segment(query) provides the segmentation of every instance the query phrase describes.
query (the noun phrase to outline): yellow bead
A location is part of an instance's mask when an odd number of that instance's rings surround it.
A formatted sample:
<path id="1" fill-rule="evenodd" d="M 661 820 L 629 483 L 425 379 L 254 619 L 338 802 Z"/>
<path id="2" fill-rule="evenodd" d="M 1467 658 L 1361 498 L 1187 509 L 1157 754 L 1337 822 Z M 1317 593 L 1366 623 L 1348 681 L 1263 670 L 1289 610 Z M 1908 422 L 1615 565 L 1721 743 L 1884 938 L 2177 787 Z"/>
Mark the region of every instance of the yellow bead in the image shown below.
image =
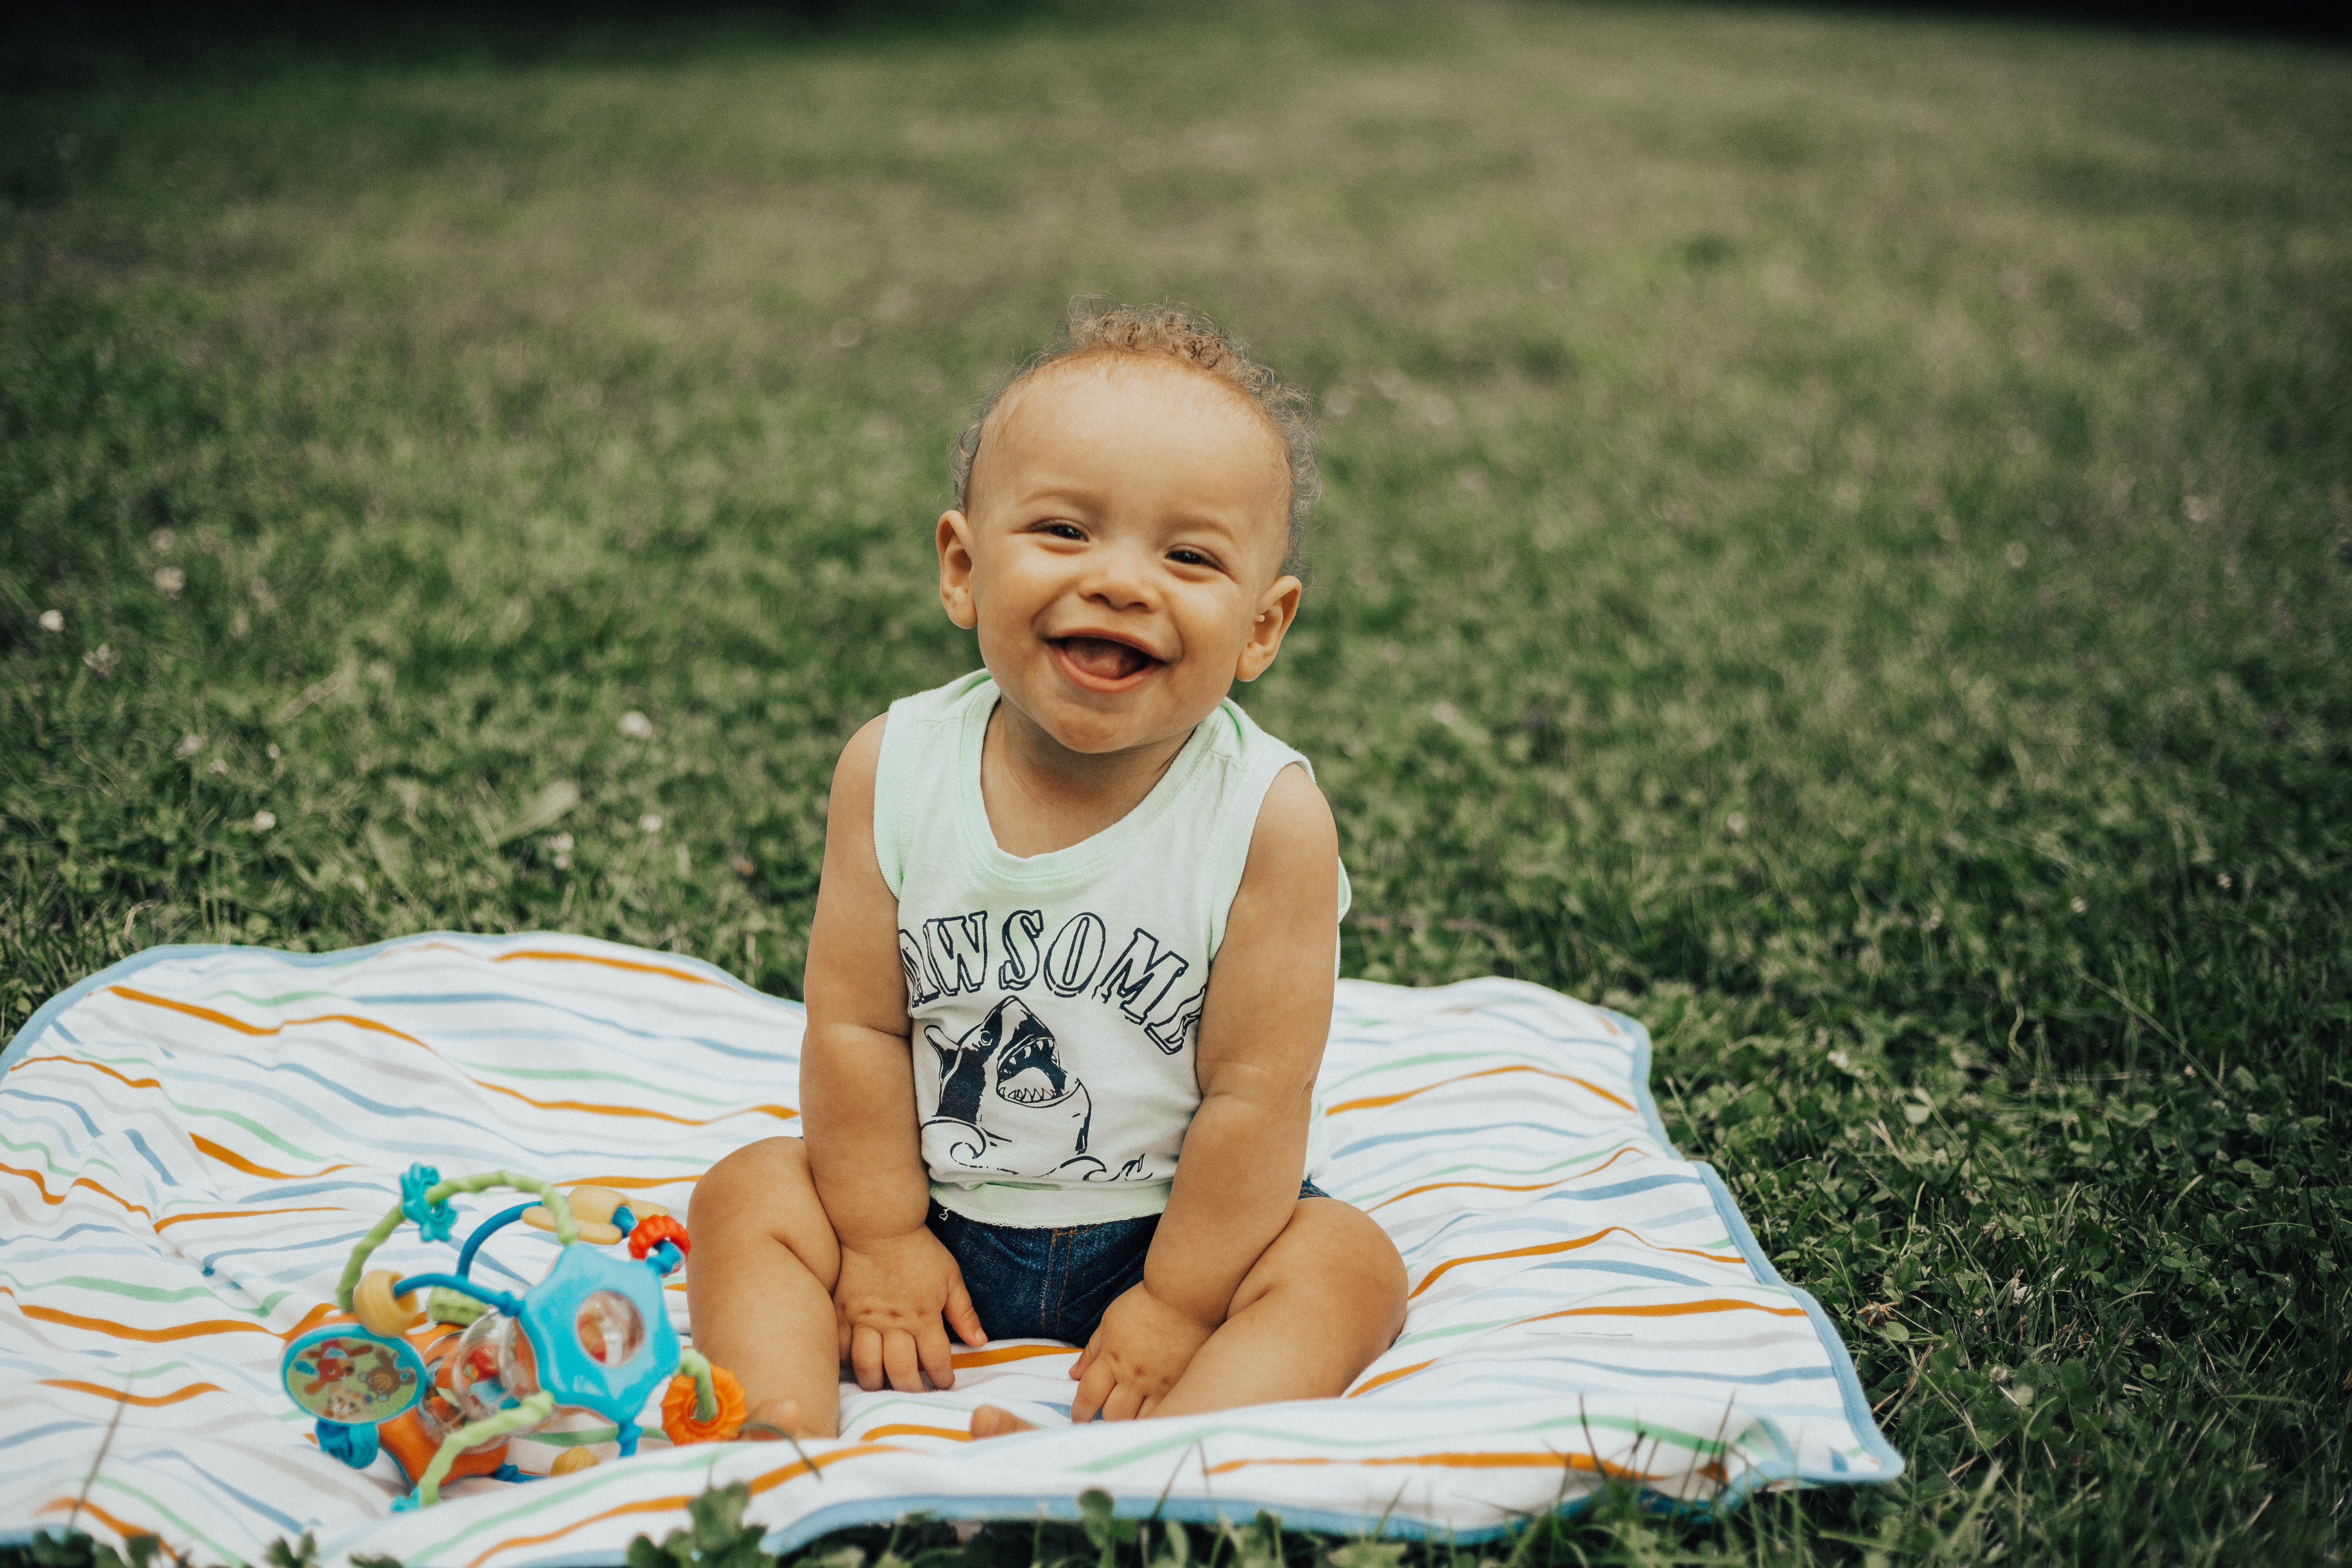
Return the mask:
<path id="1" fill-rule="evenodd" d="M 550 1468 L 551 1477 L 572 1474 L 594 1467 L 600 1463 L 598 1457 L 590 1449 L 583 1447 L 573 1447 L 566 1450 L 556 1458 Z"/>
<path id="2" fill-rule="evenodd" d="M 400 1277 L 394 1269 L 369 1270 L 353 1290 L 352 1312 L 369 1331 L 382 1338 L 398 1339 L 423 1321 L 423 1313 L 417 1307 L 415 1292 L 394 1298 L 392 1289 Z"/>
<path id="3" fill-rule="evenodd" d="M 626 1202 L 623 1194 L 611 1189 L 591 1184 L 578 1187 L 570 1194 L 569 1203 L 573 1218 L 584 1223 L 608 1224 L 616 1209 Z"/>

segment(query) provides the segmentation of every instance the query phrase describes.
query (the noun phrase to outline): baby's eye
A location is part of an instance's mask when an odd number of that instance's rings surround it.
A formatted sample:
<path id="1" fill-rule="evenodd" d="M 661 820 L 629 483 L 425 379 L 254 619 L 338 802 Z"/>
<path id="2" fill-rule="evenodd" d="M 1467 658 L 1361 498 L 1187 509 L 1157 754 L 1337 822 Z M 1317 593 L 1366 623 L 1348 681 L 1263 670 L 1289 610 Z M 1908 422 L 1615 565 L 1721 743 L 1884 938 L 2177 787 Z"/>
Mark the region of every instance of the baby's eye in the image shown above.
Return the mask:
<path id="1" fill-rule="evenodd" d="M 1170 552 L 1169 559 L 1180 564 L 1197 566 L 1212 566 L 1215 563 L 1199 551 L 1189 548 L 1179 548 Z"/>
<path id="2" fill-rule="evenodd" d="M 1074 524 L 1064 521 L 1052 521 L 1044 525 L 1044 531 L 1053 537 L 1067 540 L 1083 540 L 1083 532 Z"/>

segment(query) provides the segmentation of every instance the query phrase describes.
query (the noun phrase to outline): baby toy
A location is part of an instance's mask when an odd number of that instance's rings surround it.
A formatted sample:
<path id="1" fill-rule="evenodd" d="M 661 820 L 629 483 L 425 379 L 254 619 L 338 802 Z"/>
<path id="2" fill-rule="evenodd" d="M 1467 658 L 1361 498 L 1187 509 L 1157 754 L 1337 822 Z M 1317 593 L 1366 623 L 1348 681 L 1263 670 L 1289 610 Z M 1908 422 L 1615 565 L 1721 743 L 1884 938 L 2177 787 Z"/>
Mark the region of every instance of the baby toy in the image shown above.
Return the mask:
<path id="1" fill-rule="evenodd" d="M 677 1341 L 662 1299 L 661 1279 L 684 1262 L 691 1245 L 686 1228 L 657 1205 L 634 1203 L 609 1190 L 583 1185 L 566 1201 L 551 1184 L 500 1171 L 444 1181 L 435 1168 L 416 1163 L 402 1178 L 403 1199 L 354 1246 L 337 1289 L 336 1303 L 350 1318 L 314 1328 L 291 1341 L 280 1367 L 288 1395 L 316 1422 L 318 1446 L 357 1469 L 389 1450 L 415 1489 L 394 1508 L 431 1506 L 446 1480 L 472 1474 L 526 1479 L 505 1458 L 510 1437 L 542 1426 L 562 1408 L 591 1411 L 616 1424 L 622 1456 L 635 1453 L 640 1432 L 635 1421 L 656 1386 L 668 1384 L 661 1404 L 663 1432 L 676 1443 L 731 1440 L 744 1422 L 744 1398 L 736 1379 Z M 502 1188 L 537 1195 L 538 1203 L 512 1206 L 481 1222 L 462 1244 L 454 1273 L 363 1272 L 368 1258 L 407 1220 L 428 1240 L 448 1240 L 457 1217 L 450 1197 Z M 562 1250 L 548 1276 L 520 1297 L 471 1280 L 470 1267 L 487 1237 L 517 1220 L 553 1232 Z M 570 1473 L 595 1462 L 585 1448 L 572 1448 L 557 1462 L 555 1473 Z M 625 1242 L 631 1262 L 597 1249 Z M 421 1310 L 414 1294 L 429 1292 Z"/>

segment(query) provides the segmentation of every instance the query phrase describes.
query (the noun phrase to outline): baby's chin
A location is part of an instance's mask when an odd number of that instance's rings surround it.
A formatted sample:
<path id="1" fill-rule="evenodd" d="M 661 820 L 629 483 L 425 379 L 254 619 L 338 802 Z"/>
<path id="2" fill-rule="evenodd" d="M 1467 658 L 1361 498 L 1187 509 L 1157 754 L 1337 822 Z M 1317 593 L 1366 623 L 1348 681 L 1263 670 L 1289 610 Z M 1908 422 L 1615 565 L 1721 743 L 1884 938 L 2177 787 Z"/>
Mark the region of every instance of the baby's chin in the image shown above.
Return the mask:
<path id="1" fill-rule="evenodd" d="M 1175 710 L 1154 700 L 1149 688 L 1141 691 L 1106 697 L 1086 694 L 1041 703 L 1042 713 L 1015 701 L 1009 691 L 1004 700 L 1032 730 L 1065 752 L 1085 757 L 1110 757 L 1188 736 L 1200 721 L 1214 710 L 1223 692 L 1196 713 L 1190 710 L 1196 703 Z"/>

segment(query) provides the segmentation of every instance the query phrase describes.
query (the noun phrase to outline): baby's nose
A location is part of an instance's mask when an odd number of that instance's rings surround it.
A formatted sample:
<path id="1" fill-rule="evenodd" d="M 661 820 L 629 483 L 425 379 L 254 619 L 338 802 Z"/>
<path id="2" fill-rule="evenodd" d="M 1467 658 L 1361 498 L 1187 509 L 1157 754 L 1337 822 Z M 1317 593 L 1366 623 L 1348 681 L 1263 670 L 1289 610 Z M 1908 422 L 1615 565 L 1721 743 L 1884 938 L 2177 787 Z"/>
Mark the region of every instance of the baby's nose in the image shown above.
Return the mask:
<path id="1" fill-rule="evenodd" d="M 1123 551 L 1104 552 L 1095 558 L 1083 592 L 1118 608 L 1149 605 L 1151 601 L 1150 576 L 1147 564 Z"/>

